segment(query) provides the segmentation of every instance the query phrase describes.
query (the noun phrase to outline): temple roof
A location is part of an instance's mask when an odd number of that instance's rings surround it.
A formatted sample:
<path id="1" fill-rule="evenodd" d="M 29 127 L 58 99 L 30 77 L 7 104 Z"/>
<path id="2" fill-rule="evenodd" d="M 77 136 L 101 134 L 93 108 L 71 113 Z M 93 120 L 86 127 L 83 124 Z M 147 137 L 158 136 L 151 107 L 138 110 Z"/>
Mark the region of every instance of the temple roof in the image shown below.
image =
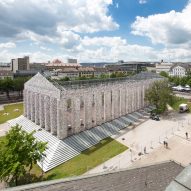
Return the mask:
<path id="1" fill-rule="evenodd" d="M 92 86 L 94 86 L 102 84 L 111 84 L 120 82 L 133 81 L 133 82 L 143 80 L 156 78 L 157 79 L 162 78 L 160 79 L 164 78 L 162 77 L 158 74 L 150 72 L 142 72 L 133 76 L 127 77 L 115 78 L 97 79 L 80 80 L 66 81 L 57 81 L 51 80 L 52 83 L 58 88 L 62 90 L 67 89 L 77 89 L 84 88 Z"/>

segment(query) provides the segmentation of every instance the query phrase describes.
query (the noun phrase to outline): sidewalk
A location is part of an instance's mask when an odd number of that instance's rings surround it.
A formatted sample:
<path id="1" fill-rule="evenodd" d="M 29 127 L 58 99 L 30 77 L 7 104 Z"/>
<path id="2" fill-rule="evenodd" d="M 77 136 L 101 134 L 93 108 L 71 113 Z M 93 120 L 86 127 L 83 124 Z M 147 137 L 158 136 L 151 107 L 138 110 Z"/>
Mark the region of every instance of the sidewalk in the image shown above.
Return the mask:
<path id="1" fill-rule="evenodd" d="M 89 171 L 85 174 L 99 173 L 101 172 L 114 170 L 124 168 L 131 166 L 143 164 L 147 164 L 169 160 L 173 159 L 180 162 L 184 165 L 188 165 L 191 161 L 191 142 L 185 139 L 185 132 L 188 131 L 190 137 L 191 133 L 191 128 L 189 127 L 191 124 L 191 114 L 177 114 L 173 117 L 167 118 L 160 121 L 149 120 L 145 122 L 128 132 L 120 136 L 114 137 L 119 142 L 129 147 L 129 149 L 117 156 L 116 156 L 100 165 Z M 163 143 L 164 140 L 168 141 L 169 146 L 173 150 L 168 150 L 164 148 Z M 144 153 L 144 147 L 146 147 L 146 154 L 139 156 L 139 152 Z M 184 159 L 184 153 L 187 155 L 186 159 Z"/>

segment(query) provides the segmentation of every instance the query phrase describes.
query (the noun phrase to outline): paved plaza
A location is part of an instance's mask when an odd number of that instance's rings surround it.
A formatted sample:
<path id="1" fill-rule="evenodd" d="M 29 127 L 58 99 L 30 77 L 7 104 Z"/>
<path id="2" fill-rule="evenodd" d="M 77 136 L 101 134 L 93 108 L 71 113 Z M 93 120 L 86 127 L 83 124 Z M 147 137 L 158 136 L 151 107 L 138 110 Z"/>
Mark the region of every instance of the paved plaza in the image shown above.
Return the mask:
<path id="1" fill-rule="evenodd" d="M 3 123 L 5 124 L 0 124 L 0 137 L 5 135 L 7 131 L 8 132 L 10 129 L 10 125 L 7 123 Z"/>
<path id="2" fill-rule="evenodd" d="M 184 114 L 172 113 L 167 116 L 162 118 L 161 121 L 155 121 L 150 119 L 135 128 L 131 131 L 127 132 L 122 132 L 119 137 L 113 136 L 116 140 L 130 148 L 126 151 L 119 155 L 107 161 L 95 168 L 87 172 L 86 174 L 97 173 L 130 167 L 135 166 L 147 165 L 164 161 L 170 160 L 174 160 L 180 163 L 186 167 L 191 161 L 191 114 Z M 164 148 L 163 142 L 164 140 L 168 142 L 169 149 Z M 188 132 L 189 138 L 190 139 L 186 140 L 185 132 Z M 146 146 L 146 154 L 144 154 L 144 149 Z M 143 155 L 139 156 L 140 151 Z"/>

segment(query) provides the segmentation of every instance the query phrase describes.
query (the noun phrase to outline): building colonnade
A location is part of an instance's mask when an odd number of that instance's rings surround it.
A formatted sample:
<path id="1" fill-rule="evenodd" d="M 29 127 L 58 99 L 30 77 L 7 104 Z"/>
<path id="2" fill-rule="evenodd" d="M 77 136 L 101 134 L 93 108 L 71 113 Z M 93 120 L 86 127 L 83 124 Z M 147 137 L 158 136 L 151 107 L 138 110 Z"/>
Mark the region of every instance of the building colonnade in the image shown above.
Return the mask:
<path id="1" fill-rule="evenodd" d="M 103 123 L 135 111 L 144 107 L 148 104 L 145 101 L 145 92 L 153 81 L 154 80 L 142 80 L 138 81 L 131 81 L 127 83 L 123 83 L 115 85 L 110 85 L 97 87 L 91 87 L 87 88 L 83 91 L 79 89 L 79 93 L 71 93 L 70 95 L 70 90 L 65 90 L 69 92 L 63 96 L 59 99 L 50 96 L 32 91 L 26 88 L 24 91 L 24 115 L 36 124 L 55 135 L 60 139 L 62 139 L 68 136 L 99 125 Z"/>

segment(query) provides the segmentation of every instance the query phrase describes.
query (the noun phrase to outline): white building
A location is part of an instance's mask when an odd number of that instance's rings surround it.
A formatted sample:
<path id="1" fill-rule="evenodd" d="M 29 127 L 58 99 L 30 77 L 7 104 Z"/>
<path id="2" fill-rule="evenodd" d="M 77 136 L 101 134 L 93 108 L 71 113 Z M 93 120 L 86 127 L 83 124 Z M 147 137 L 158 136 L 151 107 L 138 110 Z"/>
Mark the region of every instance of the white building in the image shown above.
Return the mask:
<path id="1" fill-rule="evenodd" d="M 169 75 L 172 76 L 182 77 L 186 76 L 189 71 L 190 71 L 191 65 L 187 64 L 178 63 L 180 64 L 176 64 L 172 66 L 169 72 Z"/>
<path id="2" fill-rule="evenodd" d="M 156 64 L 156 73 L 159 73 L 163 71 L 167 73 L 169 73 L 170 69 L 173 65 L 172 63 L 160 62 L 162 63 Z"/>

